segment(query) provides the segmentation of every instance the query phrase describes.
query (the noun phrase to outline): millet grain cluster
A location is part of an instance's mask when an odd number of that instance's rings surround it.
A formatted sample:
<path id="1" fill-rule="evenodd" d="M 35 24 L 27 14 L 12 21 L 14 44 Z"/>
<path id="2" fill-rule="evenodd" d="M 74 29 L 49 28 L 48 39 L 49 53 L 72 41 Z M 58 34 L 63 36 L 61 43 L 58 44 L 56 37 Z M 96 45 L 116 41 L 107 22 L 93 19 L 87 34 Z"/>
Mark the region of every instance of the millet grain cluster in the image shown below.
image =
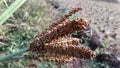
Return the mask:
<path id="1" fill-rule="evenodd" d="M 69 18 L 67 18 L 79 10 L 81 10 L 81 6 L 80 8 L 76 8 L 69 12 L 67 15 L 63 16 L 64 17 L 57 22 L 59 23 L 54 23 L 47 29 L 41 33 L 36 36 L 34 40 L 30 45 L 30 51 L 33 53 L 42 55 L 43 56 L 39 56 L 45 60 L 46 62 L 46 57 L 48 61 L 48 57 L 49 58 L 54 61 L 57 61 L 58 59 L 58 62 L 65 60 L 66 57 L 66 59 L 69 58 L 69 59 L 73 57 L 75 58 L 86 59 L 90 59 L 95 57 L 96 55 L 96 53 L 88 48 L 86 48 L 82 46 L 78 45 L 81 40 L 73 38 L 71 38 L 66 41 L 57 42 L 53 42 L 51 41 L 56 40 L 60 38 L 65 36 L 66 35 L 74 33 L 76 31 L 80 31 L 78 32 L 82 31 L 88 27 L 89 27 L 89 22 L 84 19 L 80 18 L 78 18 L 74 20 L 69 20 Z M 46 55 L 48 54 L 52 54 L 50 56 Z M 57 56 L 59 56 L 58 58 L 57 60 Z M 64 56 L 65 58 L 62 57 Z"/>

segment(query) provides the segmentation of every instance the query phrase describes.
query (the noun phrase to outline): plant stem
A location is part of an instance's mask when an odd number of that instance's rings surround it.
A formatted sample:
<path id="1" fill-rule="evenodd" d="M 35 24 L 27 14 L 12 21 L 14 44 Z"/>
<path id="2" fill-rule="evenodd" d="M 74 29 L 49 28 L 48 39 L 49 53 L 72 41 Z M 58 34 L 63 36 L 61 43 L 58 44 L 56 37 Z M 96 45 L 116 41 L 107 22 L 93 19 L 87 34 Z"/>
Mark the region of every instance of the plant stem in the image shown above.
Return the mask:
<path id="1" fill-rule="evenodd" d="M 29 47 L 25 47 L 27 48 L 22 49 L 17 52 L 10 54 L 0 58 L 0 62 L 2 62 L 10 59 L 15 56 L 23 53 L 27 51 L 28 51 Z"/>
<path id="2" fill-rule="evenodd" d="M 8 4 L 7 4 L 6 0 L 4 0 L 4 2 L 7 8 L 8 8 Z"/>

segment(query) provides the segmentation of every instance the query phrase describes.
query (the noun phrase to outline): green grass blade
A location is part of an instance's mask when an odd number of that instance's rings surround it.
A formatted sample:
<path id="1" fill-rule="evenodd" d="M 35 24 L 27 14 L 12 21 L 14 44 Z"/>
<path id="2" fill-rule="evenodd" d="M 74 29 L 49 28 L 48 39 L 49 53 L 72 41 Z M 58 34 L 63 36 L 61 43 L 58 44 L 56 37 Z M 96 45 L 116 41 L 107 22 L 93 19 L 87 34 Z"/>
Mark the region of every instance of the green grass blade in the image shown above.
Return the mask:
<path id="1" fill-rule="evenodd" d="M 8 8 L 8 9 L 5 10 L 0 16 L 0 25 L 2 25 L 14 12 L 23 5 L 26 1 L 27 0 L 17 0 L 13 2 Z"/>
<path id="2" fill-rule="evenodd" d="M 0 5 L 3 1 L 4 0 L 0 0 Z"/>
<path id="3" fill-rule="evenodd" d="M 10 54 L 0 58 L 0 62 L 2 62 L 10 59 L 15 56 L 23 53 L 27 51 L 28 51 L 29 47 L 25 47 L 27 48 L 22 49 L 17 52 Z"/>

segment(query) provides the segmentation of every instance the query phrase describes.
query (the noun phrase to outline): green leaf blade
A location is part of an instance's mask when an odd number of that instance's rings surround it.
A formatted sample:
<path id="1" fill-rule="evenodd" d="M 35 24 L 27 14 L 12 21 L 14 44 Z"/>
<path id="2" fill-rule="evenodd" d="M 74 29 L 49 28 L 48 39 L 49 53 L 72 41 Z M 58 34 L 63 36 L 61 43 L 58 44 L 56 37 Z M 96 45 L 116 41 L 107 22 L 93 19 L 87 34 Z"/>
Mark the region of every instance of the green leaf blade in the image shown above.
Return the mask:
<path id="1" fill-rule="evenodd" d="M 14 12 L 23 5 L 26 1 L 27 0 L 17 0 L 11 4 L 8 8 L 8 9 L 5 10 L 0 16 L 0 25 L 2 25 Z"/>

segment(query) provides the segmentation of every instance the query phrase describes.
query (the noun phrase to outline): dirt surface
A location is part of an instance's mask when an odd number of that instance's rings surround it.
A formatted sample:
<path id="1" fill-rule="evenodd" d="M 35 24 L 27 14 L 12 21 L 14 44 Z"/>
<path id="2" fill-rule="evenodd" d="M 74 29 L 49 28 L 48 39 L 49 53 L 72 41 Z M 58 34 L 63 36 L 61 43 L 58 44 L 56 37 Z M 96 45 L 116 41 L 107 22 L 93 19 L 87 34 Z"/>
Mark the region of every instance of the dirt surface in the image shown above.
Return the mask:
<path id="1" fill-rule="evenodd" d="M 100 36 L 102 41 L 105 42 L 106 39 L 108 39 L 110 43 L 109 45 L 110 45 L 108 49 L 108 50 L 110 53 L 114 53 L 117 57 L 120 57 L 120 44 L 119 39 L 120 41 L 120 34 L 119 36 L 120 32 L 120 2 L 117 1 L 119 0 L 56 0 L 57 10 L 59 12 L 64 13 L 68 12 L 71 8 L 78 6 L 80 6 L 84 9 L 81 11 L 79 12 L 81 13 L 77 13 L 78 16 L 84 18 L 85 18 L 89 21 L 91 21 L 92 28 L 98 32 Z"/>

